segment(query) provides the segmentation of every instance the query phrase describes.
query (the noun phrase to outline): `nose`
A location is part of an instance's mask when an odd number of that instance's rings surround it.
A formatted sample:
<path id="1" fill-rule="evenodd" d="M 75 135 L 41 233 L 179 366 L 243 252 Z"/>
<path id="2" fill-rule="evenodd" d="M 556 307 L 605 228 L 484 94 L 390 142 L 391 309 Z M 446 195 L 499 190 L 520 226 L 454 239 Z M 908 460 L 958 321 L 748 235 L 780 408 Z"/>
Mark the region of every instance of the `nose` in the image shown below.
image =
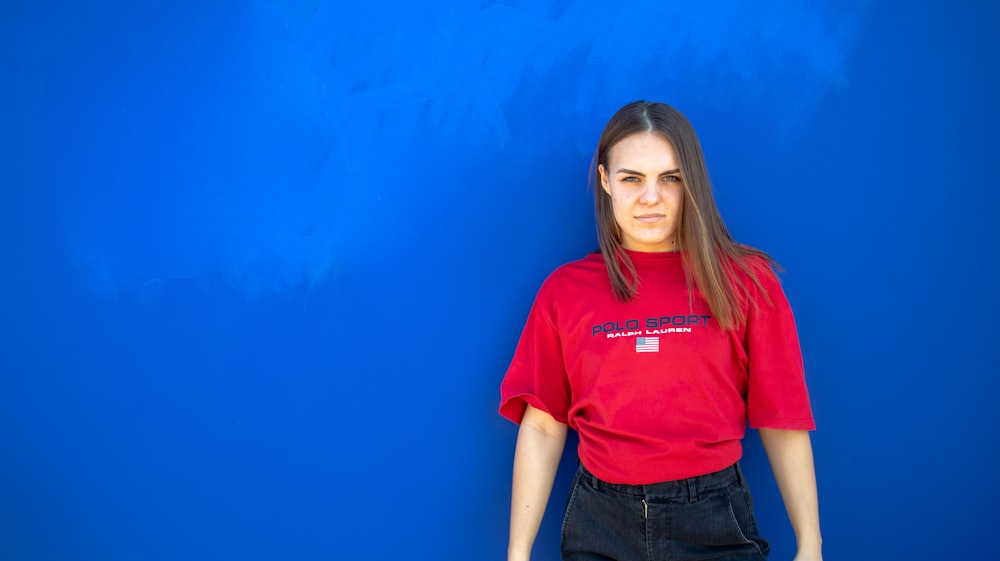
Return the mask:
<path id="1" fill-rule="evenodd" d="M 659 198 L 659 191 L 658 193 L 656 182 L 650 181 L 645 184 L 640 194 L 640 202 L 647 205 L 652 205 L 656 204 Z"/>

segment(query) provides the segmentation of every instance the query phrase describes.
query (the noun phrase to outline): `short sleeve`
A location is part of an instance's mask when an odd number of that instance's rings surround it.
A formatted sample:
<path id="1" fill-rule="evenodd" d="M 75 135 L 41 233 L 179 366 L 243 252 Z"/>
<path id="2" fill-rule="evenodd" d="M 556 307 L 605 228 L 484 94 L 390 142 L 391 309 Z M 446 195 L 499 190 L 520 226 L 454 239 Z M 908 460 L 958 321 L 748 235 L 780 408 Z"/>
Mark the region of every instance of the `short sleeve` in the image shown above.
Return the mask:
<path id="1" fill-rule="evenodd" d="M 751 427 L 793 430 L 813 430 L 815 425 L 806 384 L 804 368 L 797 330 L 791 307 L 776 275 L 769 266 L 756 268 L 757 275 L 766 294 L 761 293 L 753 283 L 749 283 L 756 306 L 752 305 L 748 311 L 745 338 L 748 363 L 748 383 L 747 398 L 748 420 Z"/>
<path id="2" fill-rule="evenodd" d="M 539 291 L 517 344 L 512 361 L 501 384 L 501 402 L 499 411 L 502 416 L 519 424 L 528 405 L 544 411 L 561 423 L 567 423 L 570 393 L 560 338 L 554 314 L 553 288 L 549 278 Z"/>

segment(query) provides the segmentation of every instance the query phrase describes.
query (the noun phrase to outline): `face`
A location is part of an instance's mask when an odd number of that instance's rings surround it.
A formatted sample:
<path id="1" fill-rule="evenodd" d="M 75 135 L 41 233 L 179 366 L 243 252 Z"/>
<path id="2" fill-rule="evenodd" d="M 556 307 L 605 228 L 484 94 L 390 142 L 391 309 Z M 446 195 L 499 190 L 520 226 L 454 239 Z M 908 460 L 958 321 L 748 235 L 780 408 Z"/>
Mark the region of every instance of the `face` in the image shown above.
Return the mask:
<path id="1" fill-rule="evenodd" d="M 607 167 L 599 164 L 598 171 L 604 191 L 610 195 L 614 217 L 621 230 L 621 244 L 626 249 L 645 252 L 665 252 L 680 249 L 676 243 L 677 231 L 683 206 L 684 190 L 679 165 L 671 143 L 661 136 L 653 133 L 643 132 L 628 136 L 610 148 L 607 158 Z"/>

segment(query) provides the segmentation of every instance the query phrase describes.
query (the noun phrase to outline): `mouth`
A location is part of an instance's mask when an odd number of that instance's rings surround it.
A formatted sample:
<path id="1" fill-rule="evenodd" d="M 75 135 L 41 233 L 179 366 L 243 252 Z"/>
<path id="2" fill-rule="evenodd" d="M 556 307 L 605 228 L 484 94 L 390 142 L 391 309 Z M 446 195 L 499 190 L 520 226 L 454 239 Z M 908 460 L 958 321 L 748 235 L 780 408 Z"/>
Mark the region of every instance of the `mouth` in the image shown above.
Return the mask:
<path id="1" fill-rule="evenodd" d="M 635 219 L 640 222 L 647 223 L 657 222 L 665 217 L 665 215 L 661 214 L 647 213 L 649 214 L 644 214 L 635 216 Z"/>

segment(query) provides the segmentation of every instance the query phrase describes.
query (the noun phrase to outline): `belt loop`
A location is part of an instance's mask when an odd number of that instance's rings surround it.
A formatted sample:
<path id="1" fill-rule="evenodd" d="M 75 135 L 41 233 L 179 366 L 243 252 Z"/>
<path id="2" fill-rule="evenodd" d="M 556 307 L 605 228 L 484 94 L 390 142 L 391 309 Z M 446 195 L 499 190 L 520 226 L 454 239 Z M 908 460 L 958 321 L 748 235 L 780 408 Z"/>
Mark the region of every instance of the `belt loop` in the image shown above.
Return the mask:
<path id="1" fill-rule="evenodd" d="M 735 471 L 738 485 L 743 485 L 744 477 L 739 463 L 738 461 L 733 464 Z"/>
<path id="2" fill-rule="evenodd" d="M 696 502 L 698 499 L 698 495 L 697 482 L 696 478 L 687 478 L 686 482 L 688 493 L 688 498 L 689 502 Z"/>
<path id="3" fill-rule="evenodd" d="M 593 474 L 584 468 L 586 474 L 589 478 L 591 483 L 595 490 L 600 490 L 601 488 L 602 481 Z"/>

